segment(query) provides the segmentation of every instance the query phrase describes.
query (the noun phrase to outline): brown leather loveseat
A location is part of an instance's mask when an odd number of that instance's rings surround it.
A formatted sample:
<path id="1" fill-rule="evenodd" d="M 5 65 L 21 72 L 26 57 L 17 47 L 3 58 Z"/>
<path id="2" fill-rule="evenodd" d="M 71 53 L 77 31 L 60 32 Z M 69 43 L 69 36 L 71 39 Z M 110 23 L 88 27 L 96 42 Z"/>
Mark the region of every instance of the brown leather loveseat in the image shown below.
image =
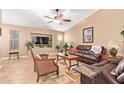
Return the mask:
<path id="1" fill-rule="evenodd" d="M 76 55 L 80 57 L 80 61 L 88 64 L 92 64 L 101 62 L 101 56 L 105 54 L 106 50 L 102 45 L 102 50 L 100 54 L 96 54 L 93 52 L 91 50 L 92 45 L 79 45 L 77 46 L 78 52 L 74 53 L 76 52 L 70 52 L 70 54 Z"/>

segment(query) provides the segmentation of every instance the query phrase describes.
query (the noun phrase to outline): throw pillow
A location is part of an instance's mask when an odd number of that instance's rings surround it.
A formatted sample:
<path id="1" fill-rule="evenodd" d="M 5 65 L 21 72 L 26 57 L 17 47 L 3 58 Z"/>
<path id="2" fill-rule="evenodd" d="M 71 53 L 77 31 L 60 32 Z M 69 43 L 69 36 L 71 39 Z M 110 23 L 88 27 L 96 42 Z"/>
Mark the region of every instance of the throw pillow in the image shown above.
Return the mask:
<path id="1" fill-rule="evenodd" d="M 78 51 L 78 49 L 76 48 L 71 48 L 71 52 L 73 52 L 77 53 Z"/>
<path id="2" fill-rule="evenodd" d="M 94 52 L 90 50 L 89 53 L 91 55 L 95 55 L 95 53 Z"/>
<path id="3" fill-rule="evenodd" d="M 102 51 L 102 47 L 99 45 L 94 45 L 91 47 L 91 51 L 92 51 L 96 54 L 100 54 Z"/>
<path id="4" fill-rule="evenodd" d="M 124 81 L 124 72 L 122 73 L 117 77 L 117 81 L 121 83 L 123 83 Z"/>
<path id="5" fill-rule="evenodd" d="M 120 75 L 123 71 L 124 73 L 124 59 L 122 59 L 118 65 L 117 64 L 116 71 L 117 75 Z"/>

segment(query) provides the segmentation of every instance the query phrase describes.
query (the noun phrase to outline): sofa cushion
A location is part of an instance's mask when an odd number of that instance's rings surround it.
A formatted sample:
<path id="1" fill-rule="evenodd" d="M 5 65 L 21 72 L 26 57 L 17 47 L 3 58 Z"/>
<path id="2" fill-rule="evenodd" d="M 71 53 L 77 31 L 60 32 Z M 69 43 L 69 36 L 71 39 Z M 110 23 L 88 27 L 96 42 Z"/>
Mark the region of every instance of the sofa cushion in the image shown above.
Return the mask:
<path id="1" fill-rule="evenodd" d="M 88 51 L 88 54 L 93 55 L 98 58 L 99 56 L 100 58 L 101 52 L 100 54 L 96 54 L 92 51 Z"/>
<path id="2" fill-rule="evenodd" d="M 94 61 L 98 61 L 98 59 L 93 55 L 91 55 L 83 54 L 83 57 L 87 59 L 93 60 Z"/>
<path id="3" fill-rule="evenodd" d="M 95 55 L 95 53 L 94 52 L 90 50 L 91 51 L 88 51 L 90 55 Z"/>
<path id="4" fill-rule="evenodd" d="M 117 64 L 116 71 L 117 75 L 120 75 L 123 71 L 124 73 L 124 59 L 122 59 L 118 65 Z"/>
<path id="5" fill-rule="evenodd" d="M 78 45 L 77 48 L 78 50 L 82 50 L 83 49 L 83 45 Z"/>
<path id="6" fill-rule="evenodd" d="M 108 63 L 109 64 L 106 64 L 100 67 L 102 70 L 102 71 L 107 72 L 108 72 L 109 75 L 111 71 L 115 68 L 116 68 L 116 65 Z"/>
<path id="7" fill-rule="evenodd" d="M 85 50 L 89 51 L 91 49 L 91 45 L 83 45 L 83 50 Z"/>
<path id="8" fill-rule="evenodd" d="M 82 50 L 78 50 L 78 53 L 82 53 Z"/>
<path id="9" fill-rule="evenodd" d="M 84 54 L 88 54 L 90 52 L 86 50 L 82 50 L 83 55 Z"/>
<path id="10" fill-rule="evenodd" d="M 102 47 L 99 45 L 94 45 L 91 47 L 91 51 L 92 51 L 96 54 L 100 54 L 102 51 Z"/>
<path id="11" fill-rule="evenodd" d="M 70 54 L 75 55 L 81 57 L 82 57 L 82 54 L 81 53 L 69 52 Z"/>
<path id="12" fill-rule="evenodd" d="M 124 72 L 122 73 L 117 77 L 117 81 L 120 83 L 123 83 L 124 81 Z"/>

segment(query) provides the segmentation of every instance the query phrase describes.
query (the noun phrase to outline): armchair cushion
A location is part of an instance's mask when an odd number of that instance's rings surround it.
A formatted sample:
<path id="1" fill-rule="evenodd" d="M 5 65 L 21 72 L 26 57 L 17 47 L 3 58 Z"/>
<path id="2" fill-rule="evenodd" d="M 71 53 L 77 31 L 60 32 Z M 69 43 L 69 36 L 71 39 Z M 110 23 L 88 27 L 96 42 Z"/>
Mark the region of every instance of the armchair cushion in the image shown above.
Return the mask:
<path id="1" fill-rule="evenodd" d="M 41 59 L 42 59 L 40 55 L 36 55 L 35 58 L 40 60 Z"/>
<path id="2" fill-rule="evenodd" d="M 57 66 L 55 65 L 53 60 L 47 60 L 49 61 L 45 60 L 43 61 L 36 61 L 38 71 L 40 75 L 46 74 L 52 72 L 57 71 Z"/>

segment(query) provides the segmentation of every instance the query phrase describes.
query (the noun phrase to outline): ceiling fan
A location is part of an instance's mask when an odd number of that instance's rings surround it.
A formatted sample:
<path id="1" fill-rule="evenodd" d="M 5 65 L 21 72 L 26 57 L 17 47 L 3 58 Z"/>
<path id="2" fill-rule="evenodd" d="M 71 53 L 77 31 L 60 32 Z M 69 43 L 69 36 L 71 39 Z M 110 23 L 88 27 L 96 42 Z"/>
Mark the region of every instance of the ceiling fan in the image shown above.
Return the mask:
<path id="1" fill-rule="evenodd" d="M 53 22 L 61 24 L 60 25 L 64 22 L 71 22 L 71 20 L 69 19 L 65 19 L 63 14 L 61 12 L 59 15 L 59 9 L 55 9 L 56 13 L 56 16 L 52 18 L 53 17 L 45 16 L 43 17 L 51 19 L 48 23 L 52 23 Z"/>

